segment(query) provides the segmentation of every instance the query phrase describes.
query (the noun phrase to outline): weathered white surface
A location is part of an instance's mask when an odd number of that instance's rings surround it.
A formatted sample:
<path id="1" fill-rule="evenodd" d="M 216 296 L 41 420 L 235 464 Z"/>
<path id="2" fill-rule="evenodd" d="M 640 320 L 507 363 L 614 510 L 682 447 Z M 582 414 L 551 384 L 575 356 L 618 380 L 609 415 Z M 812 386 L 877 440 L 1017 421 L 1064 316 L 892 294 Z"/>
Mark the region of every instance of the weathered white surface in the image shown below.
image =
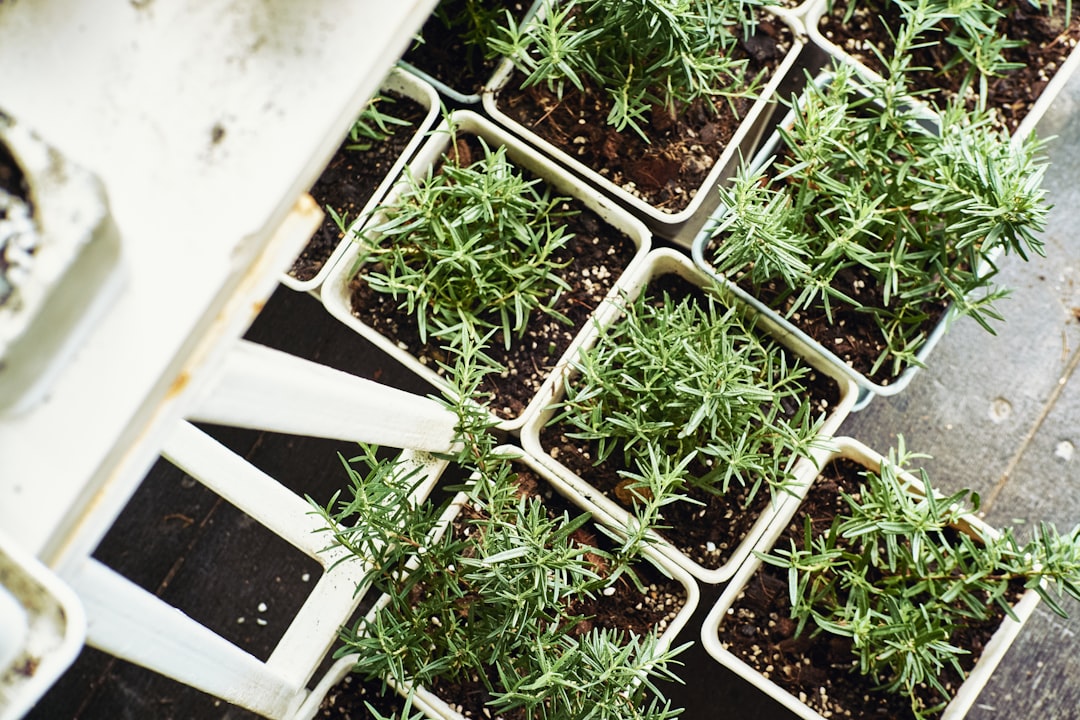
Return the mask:
<path id="1" fill-rule="evenodd" d="M 434 5 L 434 0 L 218 0 L 172 3 L 142 0 L 91 4 L 72 0 L 0 3 L 0 94 L 4 107 L 104 181 L 126 255 L 127 286 L 55 383 L 48 398 L 28 415 L 0 418 L 0 526 L 30 551 L 55 563 L 87 553 L 157 455 L 162 429 L 183 415 L 188 391 L 201 382 L 201 368 L 214 364 L 225 342 L 242 332 L 319 219 L 317 209 L 303 204 L 286 229 L 274 234 L 303 191 L 310 186 L 361 107 Z"/>

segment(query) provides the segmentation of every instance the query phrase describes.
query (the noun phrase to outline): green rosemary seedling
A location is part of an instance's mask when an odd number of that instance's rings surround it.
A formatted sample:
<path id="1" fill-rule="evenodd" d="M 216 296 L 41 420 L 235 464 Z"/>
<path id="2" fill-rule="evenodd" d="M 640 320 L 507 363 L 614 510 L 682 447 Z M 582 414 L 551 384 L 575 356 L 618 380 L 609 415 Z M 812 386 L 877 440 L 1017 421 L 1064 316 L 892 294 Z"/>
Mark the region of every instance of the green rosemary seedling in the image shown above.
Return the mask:
<path id="1" fill-rule="evenodd" d="M 1080 526 L 1065 537 L 1044 523 L 1034 539 L 1022 545 L 1009 528 L 998 534 L 964 522 L 978 507 L 978 496 L 966 489 L 947 497 L 938 497 L 922 472 L 923 491 L 915 495 L 899 473 L 909 459 L 901 445 L 882 464 L 879 472 L 866 471 L 857 492 L 841 494 L 845 509 L 825 532 L 815 537 L 807 517 L 803 539 L 760 556 L 764 562 L 787 570 L 793 617 L 798 620 L 798 632 L 826 632 L 851 639 L 860 672 L 871 677 L 887 691 L 909 695 L 916 718 L 929 718 L 942 707 L 924 707 L 914 690 L 925 684 L 950 697 L 940 680 L 942 670 L 949 666 L 964 675 L 957 658 L 968 651 L 952 643 L 956 630 L 992 619 L 996 605 L 1013 617 L 1009 594 L 1019 585 L 1036 590 L 1055 612 L 1065 615 L 1053 594 L 1066 594 L 1080 601 Z"/>
<path id="2" fill-rule="evenodd" d="M 662 478 L 679 478 L 639 494 L 659 500 L 692 485 L 716 493 L 726 492 L 733 481 L 756 491 L 764 481 L 772 491 L 789 485 L 794 464 L 812 448 L 822 420 L 814 418 L 807 387 L 809 368 L 773 341 L 763 338 L 736 307 L 724 307 L 709 294 L 673 300 L 665 291 L 653 299 L 645 292 L 625 307 L 626 315 L 606 331 L 594 347 L 582 353 L 573 364 L 579 375 L 568 384 L 566 395 L 550 423 L 566 422 L 571 428 L 567 435 L 596 443 L 598 464 L 613 457 L 637 478 L 637 488 Z M 687 470 L 695 459 L 711 469 L 695 478 Z M 668 465 L 658 464 L 657 458 L 668 458 Z"/>
<path id="3" fill-rule="evenodd" d="M 481 682 L 492 696 L 490 706 L 499 711 L 524 708 L 529 717 L 568 720 L 666 720 L 676 715 L 656 683 L 676 679 L 668 666 L 683 648 L 665 650 L 654 635 L 635 636 L 593 626 L 578 609 L 582 600 L 595 597 L 617 583 L 634 582 L 639 548 L 598 549 L 583 528 L 589 516 L 550 512 L 541 500 L 522 493 L 511 461 L 495 454 L 490 416 L 471 397 L 488 368 L 481 353 L 483 342 L 466 342 L 455 351 L 448 403 L 459 416 L 460 449 L 455 458 L 473 475 L 455 527 L 439 526 L 445 505 L 406 503 L 403 483 L 369 452 L 357 459 L 368 471 L 352 471 L 351 499 L 334 498 L 328 506 L 316 508 L 336 546 L 371 567 L 363 581 L 384 594 L 385 604 L 375 613 L 342 631 L 343 646 L 336 655 L 358 653 L 356 671 L 368 676 L 429 686 L 438 678 Z"/>
<path id="4" fill-rule="evenodd" d="M 374 291 L 389 294 L 417 319 L 422 341 L 430 334 L 452 342 L 464 332 L 477 337 L 495 327 L 507 348 L 524 330 L 531 312 L 538 311 L 555 315 L 551 305 L 566 285 L 556 272 L 564 265 L 555 256 L 571 237 L 562 221 L 572 213 L 566 207 L 567 199 L 555 195 L 540 179 L 529 179 L 507 159 L 505 146 L 492 150 L 480 140 L 481 158 L 461 165 L 452 156 L 422 177 L 405 174 L 406 189 L 397 197 L 380 205 L 381 221 L 366 230 L 358 263 L 362 277 Z"/>
<path id="5" fill-rule="evenodd" d="M 735 49 L 741 34 L 750 35 L 756 22 L 756 13 L 768 0 L 572 0 L 547 3 L 540 22 L 522 27 L 511 21 L 487 42 L 493 51 L 509 57 L 526 76 L 524 86 L 542 83 L 561 94 L 568 84 L 581 90 L 587 83 L 604 91 L 614 103 L 607 120 L 619 131 L 629 126 L 642 135 L 642 124 L 655 106 L 673 114 L 681 106 L 703 97 L 753 93 L 753 81 L 746 76 L 746 59 L 740 59 Z"/>
<path id="6" fill-rule="evenodd" d="M 370 149 L 376 144 L 384 141 L 393 136 L 397 128 L 410 126 L 409 122 L 384 111 L 382 105 L 395 102 L 391 96 L 383 94 L 378 94 L 369 101 L 348 132 L 349 143 L 345 149 L 357 151 L 366 151 Z"/>
<path id="7" fill-rule="evenodd" d="M 760 168 L 744 167 L 730 185 L 719 189 L 727 211 L 713 228 L 709 259 L 717 271 L 732 277 L 760 296 L 763 288 L 775 283 L 779 288 L 767 302 L 791 319 L 808 308 L 820 312 L 832 323 L 838 306 L 878 327 L 880 353 L 871 366 L 856 368 L 869 376 L 882 371 L 895 375 L 917 362 L 916 355 L 941 310 L 951 302 L 956 314 L 970 316 L 990 331 L 990 320 L 1000 319 L 994 304 L 1007 293 L 993 284 L 996 256 L 1002 251 L 1026 258 L 1029 252 L 1042 253 L 1041 232 L 1048 212 L 1040 185 L 1046 164 L 1034 137 L 1017 144 L 991 126 L 986 113 L 969 113 L 953 102 L 932 118 L 912 100 L 904 80 L 909 60 L 904 51 L 917 41 L 918 29 L 912 25 L 896 38 L 899 56 L 891 61 L 892 75 L 861 90 L 852 84 L 851 70 L 841 67 L 826 86 L 811 85 L 796 110 L 794 125 L 780 130 L 782 141 L 776 159 Z M 853 294 L 869 285 L 861 299 Z"/>

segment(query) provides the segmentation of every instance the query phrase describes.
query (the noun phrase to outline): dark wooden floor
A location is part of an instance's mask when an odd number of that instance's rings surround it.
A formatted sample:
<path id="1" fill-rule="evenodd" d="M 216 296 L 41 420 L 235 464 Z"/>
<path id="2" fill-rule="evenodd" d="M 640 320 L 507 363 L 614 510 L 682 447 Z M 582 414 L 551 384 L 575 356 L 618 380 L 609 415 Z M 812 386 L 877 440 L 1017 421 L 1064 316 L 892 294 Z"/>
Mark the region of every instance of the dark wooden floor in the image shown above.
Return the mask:
<path id="1" fill-rule="evenodd" d="M 841 431 L 885 452 L 902 433 L 909 448 L 934 456 L 923 463 L 938 486 L 946 490 L 969 486 L 982 494 L 986 518 L 993 524 L 1026 527 L 1045 519 L 1067 529 L 1080 522 L 1080 381 L 1075 372 L 1080 354 L 1080 114 L 1080 78 L 1076 78 L 1045 119 L 1040 134 L 1058 136 L 1048 147 L 1054 162 L 1045 182 L 1055 209 L 1045 236 L 1048 257 L 1027 264 L 1006 259 L 1002 277 L 1016 292 L 1002 307 L 1008 319 L 992 337 L 970 322 L 959 321 L 930 358 L 930 365 L 902 395 L 876 401 L 846 422 Z M 319 568 L 202 486 L 161 461 L 97 552 L 97 557 L 260 656 L 266 657 L 317 577 Z M 1080 717 L 1080 606 L 1069 604 L 1075 616 L 1067 622 L 1039 608 L 970 714 L 974 720 L 1070 720 Z M 36 720 L 150 718 L 245 718 L 251 715 L 89 649 L 31 715 Z M 431 390 L 330 317 L 314 298 L 281 288 L 249 332 L 252 339 L 369 378 L 424 394 Z M 343 443 L 216 428 L 210 430 L 226 444 L 294 490 L 324 500 L 345 481 L 336 453 L 351 454 L 352 448 Z M 692 623 L 684 638 L 698 644 L 684 657 L 686 688 L 671 690 L 688 720 L 782 718 L 787 714 L 710 661 L 697 641 L 698 626 Z M 699 621 L 720 592 L 706 587 Z"/>

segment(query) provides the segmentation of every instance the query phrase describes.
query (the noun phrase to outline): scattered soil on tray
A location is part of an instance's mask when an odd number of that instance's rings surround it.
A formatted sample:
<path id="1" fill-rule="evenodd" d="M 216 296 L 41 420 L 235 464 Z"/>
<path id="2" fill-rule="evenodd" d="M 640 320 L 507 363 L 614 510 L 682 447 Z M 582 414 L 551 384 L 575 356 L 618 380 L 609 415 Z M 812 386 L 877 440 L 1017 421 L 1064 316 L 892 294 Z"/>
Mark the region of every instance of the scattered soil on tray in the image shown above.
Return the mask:
<path id="1" fill-rule="evenodd" d="M 568 263 L 559 273 L 571 289 L 562 293 L 554 304 L 554 310 L 571 320 L 568 324 L 537 310 L 530 317 L 524 336 L 514 341 L 508 351 L 501 340 L 486 350 L 486 354 L 505 369 L 501 374 L 489 374 L 479 390 L 492 396 L 492 411 L 504 420 L 518 417 L 536 394 L 547 377 L 637 252 L 636 243 L 577 200 L 570 200 L 567 208 L 577 213 L 564 220 L 572 238 L 553 255 L 557 263 Z M 356 317 L 409 352 L 425 365 L 437 371 L 441 362 L 447 362 L 448 358 L 436 340 L 421 344 L 416 318 L 407 314 L 389 294 L 374 292 L 358 274 L 350 283 L 352 310 Z"/>
<path id="2" fill-rule="evenodd" d="M 729 610 L 719 632 L 721 641 L 727 649 L 777 684 L 827 717 L 909 719 L 914 718 L 908 698 L 875 690 L 874 683 L 858 673 L 850 640 L 822 633 L 812 637 L 808 629 L 800 636 L 795 635 L 796 621 L 791 619 L 786 570 L 763 565 L 750 579 L 744 591 Z M 841 459 L 828 465 L 811 488 L 805 500 L 776 545 L 786 547 L 792 539 L 802 548 L 804 517 L 810 517 L 815 533 L 827 531 L 837 513 L 845 509 L 838 491 L 857 492 L 863 467 L 851 460 Z M 959 658 L 966 673 L 978 659 L 1005 615 L 999 611 L 993 620 L 956 631 L 950 641 L 972 652 Z M 963 680 L 951 669 L 940 678 L 947 688 L 958 688 Z M 941 698 L 927 687 L 924 697 L 928 707 L 941 702 Z"/>
<path id="3" fill-rule="evenodd" d="M 715 569 L 726 563 L 770 502 L 769 491 L 763 486 L 752 499 L 748 489 L 733 482 L 726 494 L 716 494 L 688 487 L 685 494 L 696 503 L 680 502 L 670 504 L 663 511 L 663 522 L 671 528 L 660 533 L 677 548 L 704 568 Z M 597 444 L 570 437 L 574 429 L 566 423 L 556 423 L 541 430 L 541 445 L 553 457 L 607 497 L 629 509 L 633 498 L 619 497 L 620 487 L 624 480 L 619 471 L 628 470 L 614 452 L 605 463 L 597 465 L 594 460 L 599 454 Z M 825 412 L 839 402 L 839 388 L 833 379 L 815 370 L 808 376 L 807 389 L 817 413 Z M 674 300 L 689 294 L 701 291 L 675 275 L 664 275 L 650 283 L 650 291 L 658 297 L 665 289 Z M 689 471 L 700 476 L 706 474 L 708 468 L 700 464 L 693 464 Z M 793 404 L 785 409 L 790 416 L 797 409 Z"/>
<path id="4" fill-rule="evenodd" d="M 1052 16 L 1022 0 L 1011 1 L 1001 0 L 997 7 L 1007 14 L 998 26 L 1010 39 L 1024 42 L 1021 47 L 1006 50 L 1005 55 L 1010 62 L 1020 63 L 1022 67 L 990 80 L 988 87 L 988 105 L 999 113 L 999 119 L 1010 133 L 1016 130 L 1048 83 L 1080 39 L 1080 5 L 1074 9 L 1072 19 L 1067 28 L 1064 19 L 1065 3 L 1058 3 Z M 860 2 L 851 20 L 846 23 L 842 22 L 849 0 L 835 0 L 832 11 L 823 15 L 820 30 L 826 38 L 878 73 L 885 69 L 869 47 L 879 47 L 888 58 L 894 45 L 885 28 L 898 28 L 902 21 L 897 4 L 888 0 L 871 0 Z M 963 76 L 963 67 L 944 70 L 954 48 L 943 40 L 949 29 L 944 28 L 939 41 L 914 50 L 912 66 L 929 68 L 912 76 L 913 90 L 940 89 L 952 95 L 956 94 Z"/>
<path id="5" fill-rule="evenodd" d="M 481 93 L 485 83 L 491 78 L 497 64 L 497 59 L 485 59 L 484 49 L 467 44 L 463 38 L 460 29 L 450 28 L 433 12 L 420 31 L 423 42 L 414 41 L 403 57 L 405 61 L 463 95 L 469 95 Z M 519 23 L 532 5 L 531 1 L 481 0 L 475 3 L 480 8 L 480 12 L 497 11 L 509 11 Z M 466 0 L 442 0 L 438 6 L 438 12 L 444 12 L 448 18 L 460 17 L 465 10 Z M 504 12 L 500 12 L 499 17 L 504 19 Z"/>
<path id="6" fill-rule="evenodd" d="M 688 206 L 727 146 L 753 103 L 752 99 L 718 99 L 713 103 L 702 100 L 682 109 L 674 116 L 658 108 L 644 127 L 648 141 L 629 128 L 619 132 L 605 122 L 613 101 L 587 84 L 584 93 L 568 86 L 561 97 L 539 84 L 522 90 L 523 75 L 515 73 L 498 95 L 498 108 L 507 116 L 629 193 L 668 213 L 677 213 Z M 749 39 L 740 41 L 740 48 L 749 59 L 748 77 L 764 71 L 765 83 L 792 47 L 792 35 L 781 20 L 766 16 L 761 19 L 757 33 Z"/>
<path id="7" fill-rule="evenodd" d="M 346 137 L 310 191 L 315 201 L 325 211 L 328 206 L 350 221 L 355 220 L 413 137 L 416 128 L 429 110 L 410 98 L 394 93 L 386 93 L 393 102 L 385 102 L 381 108 L 388 114 L 408 122 L 409 126 L 394 126 L 395 133 L 385 141 L 373 144 L 368 150 L 351 150 L 347 147 L 354 143 Z M 309 280 L 317 275 L 344 236 L 328 211 L 325 218 L 289 271 L 289 275 L 301 281 Z"/>

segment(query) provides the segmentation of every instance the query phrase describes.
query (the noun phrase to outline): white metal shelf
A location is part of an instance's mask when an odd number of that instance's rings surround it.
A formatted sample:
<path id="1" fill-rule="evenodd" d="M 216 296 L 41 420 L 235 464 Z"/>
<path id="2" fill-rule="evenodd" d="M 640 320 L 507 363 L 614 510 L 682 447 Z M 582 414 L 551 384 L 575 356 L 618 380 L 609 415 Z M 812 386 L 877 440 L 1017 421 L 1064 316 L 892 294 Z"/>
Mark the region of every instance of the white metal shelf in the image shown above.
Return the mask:
<path id="1" fill-rule="evenodd" d="M 318 220 L 318 210 L 302 199 L 358 112 L 434 6 L 436 0 L 209 0 L 202 2 L 37 0 L 0 4 L 0 105 L 103 179 L 122 238 L 125 282 L 118 298 L 53 385 L 45 401 L 26 414 L 0 418 L 0 527 L 30 552 L 56 565 L 91 550 L 158 454 L 165 431 L 184 414 L 227 343 L 242 334 Z"/>

